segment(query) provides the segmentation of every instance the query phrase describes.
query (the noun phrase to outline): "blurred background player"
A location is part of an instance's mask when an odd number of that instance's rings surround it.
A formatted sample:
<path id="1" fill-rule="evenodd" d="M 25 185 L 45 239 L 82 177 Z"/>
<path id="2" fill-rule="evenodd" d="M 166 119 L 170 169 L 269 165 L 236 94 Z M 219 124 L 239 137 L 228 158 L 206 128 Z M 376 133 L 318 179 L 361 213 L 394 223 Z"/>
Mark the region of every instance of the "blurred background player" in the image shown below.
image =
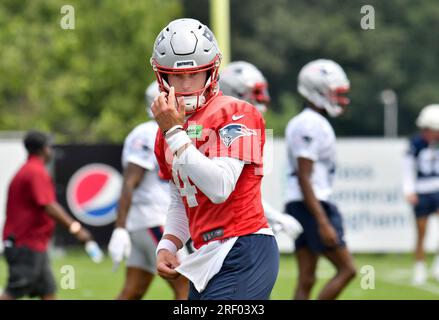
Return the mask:
<path id="1" fill-rule="evenodd" d="M 81 224 L 70 217 L 56 200 L 54 183 L 45 167 L 50 161 L 53 153 L 48 135 L 38 131 L 29 131 L 24 138 L 24 145 L 28 154 L 28 158 L 26 162 L 19 170 L 13 178 L 9 186 L 7 199 L 6 218 L 3 234 L 6 261 L 8 266 L 8 278 L 6 290 L 0 297 L 1 300 L 8 300 L 17 299 L 25 296 L 36 297 L 46 300 L 55 299 L 56 286 L 47 251 L 50 240 L 53 234 L 56 222 L 66 228 L 80 241 L 85 244 L 87 253 L 92 252 L 92 257 L 96 263 L 102 259 L 102 253 L 88 230 L 81 226 Z"/>
<path id="2" fill-rule="evenodd" d="M 425 261 L 424 246 L 424 241 L 429 214 L 438 213 L 439 209 L 439 104 L 432 104 L 423 108 L 416 121 L 416 125 L 421 131 L 410 140 L 410 146 L 404 161 L 404 180 L 403 187 L 405 196 L 407 200 L 413 207 L 416 218 L 417 237 L 415 251 L 415 263 L 412 280 L 413 284 L 418 285 L 423 284 L 427 278 L 427 269 Z M 432 268 L 432 273 L 435 279 L 439 281 L 439 255 L 436 255 Z"/>
<path id="3" fill-rule="evenodd" d="M 354 277 L 356 273 L 352 256 L 346 248 L 342 223 L 342 217 L 335 205 L 329 202 L 335 171 L 336 152 L 335 148 L 336 139 L 334 131 L 326 116 L 336 117 L 342 114 L 349 101 L 344 95 L 349 91 L 350 83 L 343 69 L 334 61 L 319 59 L 306 64 L 301 70 L 298 77 L 298 91 L 305 99 L 304 110 L 288 122 L 286 130 L 286 139 L 289 168 L 286 211 L 297 219 L 305 231 L 296 239 L 295 244 L 299 273 L 298 283 L 295 294 L 295 299 L 308 299 L 316 278 L 316 266 L 321 253 L 336 267 L 336 275 L 324 286 L 317 299 L 335 299 L 338 295 Z"/>
<path id="4" fill-rule="evenodd" d="M 255 106 L 263 116 L 270 102 L 270 97 L 268 89 L 268 83 L 260 70 L 252 64 L 244 61 L 236 61 L 228 64 L 222 71 L 220 75 L 220 89 L 224 95 L 228 95 L 240 99 L 244 100 Z M 269 223 L 275 232 L 282 230 L 285 232 L 294 240 L 303 230 L 298 221 L 290 215 L 281 212 L 272 207 L 267 201 L 262 200 L 264 211 Z"/>
<path id="5" fill-rule="evenodd" d="M 160 128 L 156 142 L 155 150 L 162 177 L 170 180 L 171 198 L 164 235 L 157 249 L 157 269 L 163 278 L 174 278 L 183 273 L 191 282 L 189 298 L 194 300 L 231 299 L 268 299 L 277 277 L 279 265 L 279 253 L 276 241 L 264 215 L 261 199 L 261 187 L 263 160 L 262 155 L 265 138 L 264 122 L 259 112 L 247 102 L 228 96 L 223 96 L 218 89 L 218 72 L 221 60 L 221 55 L 216 39 L 208 27 L 193 19 L 179 19 L 171 22 L 160 33 L 156 39 L 151 62 L 162 92 L 155 100 L 151 109 Z M 191 236 L 196 250 L 180 262 L 174 255 Z"/>
<path id="6" fill-rule="evenodd" d="M 119 202 L 115 227 L 109 243 L 109 251 L 116 269 L 125 256 L 127 260 L 127 267 L 124 287 L 117 299 L 141 299 L 150 286 L 156 272 L 156 247 L 162 236 L 168 208 L 170 201 L 169 187 L 168 182 L 159 178 L 157 161 L 154 154 L 154 146 L 158 125 L 152 120 L 139 125 L 131 131 L 125 140 L 122 155 L 122 164 L 124 169 L 123 178 L 123 185 Z M 167 280 L 173 290 L 175 299 L 187 299 L 189 285 L 187 279 L 181 277 L 175 280 Z M 147 110 L 153 120 L 150 107 L 154 99 L 159 93 L 158 85 L 155 80 L 146 90 L 145 94 Z"/>

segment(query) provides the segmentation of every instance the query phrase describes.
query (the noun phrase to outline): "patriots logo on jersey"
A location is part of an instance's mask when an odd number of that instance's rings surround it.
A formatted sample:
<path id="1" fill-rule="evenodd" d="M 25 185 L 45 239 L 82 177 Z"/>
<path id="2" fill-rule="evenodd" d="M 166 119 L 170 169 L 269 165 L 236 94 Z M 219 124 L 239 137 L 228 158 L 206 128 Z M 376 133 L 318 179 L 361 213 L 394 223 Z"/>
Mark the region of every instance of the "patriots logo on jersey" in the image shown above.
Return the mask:
<path id="1" fill-rule="evenodd" d="M 247 136 L 256 135 L 256 134 L 255 130 L 250 129 L 245 126 L 246 125 L 233 123 L 227 125 L 219 130 L 219 134 L 224 144 L 228 147 L 237 139 L 240 137 Z"/>

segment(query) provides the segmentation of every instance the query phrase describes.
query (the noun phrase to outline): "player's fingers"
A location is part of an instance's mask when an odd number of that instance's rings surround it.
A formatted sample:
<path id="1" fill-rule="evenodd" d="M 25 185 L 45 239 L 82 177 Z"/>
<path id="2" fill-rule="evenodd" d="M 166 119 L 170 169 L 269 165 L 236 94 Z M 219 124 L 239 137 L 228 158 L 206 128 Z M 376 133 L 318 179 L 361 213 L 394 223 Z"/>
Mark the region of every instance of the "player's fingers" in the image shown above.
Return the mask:
<path id="1" fill-rule="evenodd" d="M 124 249 L 124 254 L 122 255 L 126 258 L 128 258 L 130 256 L 131 250 L 131 245 L 129 244 L 127 245 L 126 245 Z"/>
<path id="2" fill-rule="evenodd" d="M 185 116 L 185 107 L 184 98 L 182 97 L 178 97 L 177 101 L 178 107 L 179 119 L 184 120 Z"/>
<path id="3" fill-rule="evenodd" d="M 120 263 L 116 262 L 113 262 L 113 265 L 112 272 L 116 272 L 118 270 Z"/>
<path id="4" fill-rule="evenodd" d="M 171 266 L 173 269 L 177 268 L 180 264 L 176 256 L 172 257 L 169 262 L 170 262 Z"/>
<path id="5" fill-rule="evenodd" d="M 159 99 L 160 95 L 156 96 L 158 97 L 155 97 L 152 103 L 151 108 L 152 112 L 155 117 L 159 114 L 160 110 L 160 106 Z"/>
<path id="6" fill-rule="evenodd" d="M 164 278 L 171 279 L 178 277 L 178 272 L 171 268 L 166 264 L 164 263 L 159 263 L 157 266 L 157 270 L 159 275 Z"/>
<path id="7" fill-rule="evenodd" d="M 122 261 L 122 257 L 113 257 L 112 255 L 112 260 L 113 264 L 118 266 L 121 262 Z"/>
<path id="8" fill-rule="evenodd" d="M 169 108 L 174 108 L 175 110 L 175 90 L 173 86 L 172 85 L 169 91 L 167 104 Z"/>
<path id="9" fill-rule="evenodd" d="M 150 107 L 151 109 L 151 111 L 154 117 L 156 116 L 156 113 L 155 102 L 152 102 Z"/>
<path id="10" fill-rule="evenodd" d="M 166 110 L 167 108 L 167 104 L 165 96 L 166 96 L 166 93 L 162 92 L 161 92 L 159 96 L 157 98 L 157 108 L 159 112 L 162 112 Z"/>

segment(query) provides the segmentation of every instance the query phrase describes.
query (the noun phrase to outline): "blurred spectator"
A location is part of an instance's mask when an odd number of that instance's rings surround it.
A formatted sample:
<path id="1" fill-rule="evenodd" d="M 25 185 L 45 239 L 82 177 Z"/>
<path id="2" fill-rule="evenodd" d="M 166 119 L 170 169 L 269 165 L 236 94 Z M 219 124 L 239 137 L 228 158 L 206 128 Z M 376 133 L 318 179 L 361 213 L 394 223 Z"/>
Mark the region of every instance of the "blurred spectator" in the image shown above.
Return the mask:
<path id="1" fill-rule="evenodd" d="M 6 219 L 3 234 L 6 261 L 8 266 L 8 279 L 5 291 L 0 297 L 1 300 L 8 300 L 17 299 L 25 296 L 36 297 L 47 300 L 55 298 L 56 286 L 47 252 L 49 242 L 53 234 L 56 222 L 68 229 L 80 241 L 86 244 L 86 249 L 93 248 L 96 255 L 96 247 L 100 251 L 88 230 L 82 227 L 80 223 L 69 216 L 56 200 L 54 183 L 44 165 L 50 162 L 53 153 L 49 138 L 46 134 L 36 131 L 29 131 L 24 138 L 24 144 L 28 154 L 28 159 L 13 178 L 9 186 L 6 211 Z"/>

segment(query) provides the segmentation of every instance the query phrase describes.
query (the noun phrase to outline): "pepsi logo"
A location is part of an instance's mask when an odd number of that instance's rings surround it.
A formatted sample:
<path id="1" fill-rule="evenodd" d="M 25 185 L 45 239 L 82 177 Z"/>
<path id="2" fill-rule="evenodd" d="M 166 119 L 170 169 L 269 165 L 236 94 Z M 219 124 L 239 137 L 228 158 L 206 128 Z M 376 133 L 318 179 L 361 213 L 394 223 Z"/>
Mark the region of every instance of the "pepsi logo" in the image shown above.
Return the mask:
<path id="1" fill-rule="evenodd" d="M 73 174 L 67 185 L 67 202 L 71 211 L 76 218 L 84 223 L 95 226 L 101 226 L 106 225 L 115 221 L 117 213 L 116 211 L 122 185 L 122 177 L 119 172 L 112 167 L 104 164 L 98 164 L 97 163 L 87 165 L 81 168 Z"/>

